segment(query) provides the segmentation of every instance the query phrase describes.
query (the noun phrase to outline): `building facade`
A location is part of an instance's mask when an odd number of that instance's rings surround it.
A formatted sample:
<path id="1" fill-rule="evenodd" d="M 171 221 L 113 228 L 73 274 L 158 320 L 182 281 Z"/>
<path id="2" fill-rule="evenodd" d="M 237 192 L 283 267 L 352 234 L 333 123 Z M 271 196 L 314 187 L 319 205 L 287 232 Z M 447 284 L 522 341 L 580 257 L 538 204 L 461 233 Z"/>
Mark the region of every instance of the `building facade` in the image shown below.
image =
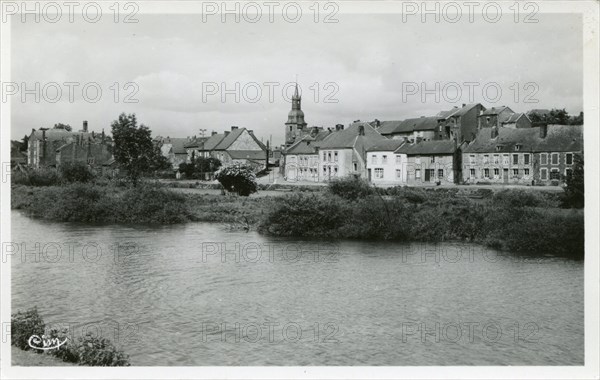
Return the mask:
<path id="1" fill-rule="evenodd" d="M 367 150 L 367 156 L 366 160 L 368 180 L 375 185 L 386 186 L 401 185 L 407 183 L 407 158 L 406 154 L 396 151 L 403 145 L 408 143 L 401 140 L 395 139 L 392 139 L 375 144 Z"/>

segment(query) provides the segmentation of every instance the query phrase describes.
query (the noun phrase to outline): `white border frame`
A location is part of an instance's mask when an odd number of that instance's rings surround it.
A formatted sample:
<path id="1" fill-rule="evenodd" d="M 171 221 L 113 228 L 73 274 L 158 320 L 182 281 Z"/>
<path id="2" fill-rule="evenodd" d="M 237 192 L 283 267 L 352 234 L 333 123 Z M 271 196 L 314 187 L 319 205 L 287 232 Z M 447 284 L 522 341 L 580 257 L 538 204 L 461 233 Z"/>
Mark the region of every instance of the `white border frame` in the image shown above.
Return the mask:
<path id="1" fill-rule="evenodd" d="M 11 367 L 10 342 L 2 342 L 2 378 L 28 379 L 35 378 L 61 379 L 82 378 L 96 379 L 113 378 L 135 379 L 142 378 L 154 379 L 173 378 L 185 379 L 198 378 L 246 378 L 251 379 L 298 378 L 348 379 L 369 378 L 387 379 L 398 378 L 430 379 L 453 378 L 473 379 L 514 378 L 558 379 L 569 378 L 598 378 L 599 336 L 598 248 L 600 244 L 598 230 L 600 220 L 598 211 L 599 175 L 598 167 L 600 155 L 597 149 L 599 141 L 598 88 L 600 70 L 598 52 L 598 2 L 590 1 L 557 1 L 537 2 L 541 13 L 578 13 L 583 15 L 584 85 L 583 97 L 586 129 L 584 142 L 586 158 L 586 198 L 585 221 L 586 240 L 585 283 L 585 366 L 508 366 L 464 367 L 451 366 L 437 367 L 206 367 L 125 367 L 113 368 L 91 367 Z M 140 6 L 140 13 L 158 14 L 167 12 L 172 14 L 199 13 L 201 9 L 199 2 L 187 1 L 136 1 Z M 402 3 L 389 1 L 342 1 L 337 3 L 341 13 L 400 13 Z M 2 148 L 0 152 L 3 163 L 10 162 L 10 133 L 11 105 L 10 100 L 6 103 L 0 103 L 1 126 L 0 131 Z M 10 63 L 11 29 L 10 22 L 1 24 L 1 81 L 10 81 Z M 2 213 L 0 229 L 3 241 L 10 241 L 10 184 L 2 180 L 0 200 Z M 10 306 L 11 286 L 10 265 L 2 265 L 2 274 L 1 323 L 10 321 Z M 498 0 L 499 5 L 506 9 L 516 1 Z M 313 4 L 312 0 L 295 2 L 306 8 Z M 104 7 L 110 6 L 114 1 L 100 3 Z M 439 1 L 443 4 L 450 1 Z"/>

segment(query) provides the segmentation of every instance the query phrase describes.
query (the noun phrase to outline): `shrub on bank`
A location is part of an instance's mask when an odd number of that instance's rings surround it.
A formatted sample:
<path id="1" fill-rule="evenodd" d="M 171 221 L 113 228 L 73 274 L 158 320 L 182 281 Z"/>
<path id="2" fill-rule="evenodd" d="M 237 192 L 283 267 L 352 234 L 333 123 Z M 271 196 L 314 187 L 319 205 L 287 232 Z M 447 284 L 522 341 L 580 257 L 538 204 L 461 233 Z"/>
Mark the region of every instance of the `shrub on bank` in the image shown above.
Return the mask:
<path id="1" fill-rule="evenodd" d="M 72 163 L 67 163 L 60 166 L 60 172 L 59 170 L 61 180 L 66 183 L 81 182 L 83 183 L 92 181 L 95 177 L 94 173 L 91 170 L 88 165 L 80 162 L 74 162 Z"/>
<path id="2" fill-rule="evenodd" d="M 345 176 L 347 177 L 333 179 L 328 185 L 329 192 L 332 194 L 348 200 L 354 200 L 367 197 L 375 192 L 374 188 L 365 180 L 352 176 Z"/>
<path id="3" fill-rule="evenodd" d="M 24 312 L 18 312 L 11 315 L 11 344 L 23 350 L 30 350 L 31 348 L 28 343 L 29 338 L 33 335 L 41 336 L 44 332 L 45 324 L 43 320 L 39 315 L 36 307 Z"/>
<path id="4" fill-rule="evenodd" d="M 23 172 L 18 172 L 11 176 L 11 183 L 16 184 L 30 186 L 52 186 L 60 184 L 60 179 L 55 169 L 36 169 Z"/>
<path id="5" fill-rule="evenodd" d="M 185 196 L 154 185 L 146 184 L 135 188 L 105 187 L 98 186 L 91 184 L 75 183 L 68 185 L 40 189 L 32 194 L 32 200 L 30 204 L 22 203 L 22 209 L 29 212 L 34 216 L 50 220 L 74 222 L 127 223 L 172 224 L 193 220 L 192 215 L 188 209 Z"/>
<path id="6" fill-rule="evenodd" d="M 75 341 L 71 338 L 58 348 L 49 350 L 46 352 L 66 362 L 78 363 L 79 365 L 98 366 L 130 366 L 129 357 L 122 351 L 116 348 L 110 340 L 100 337 L 95 337 L 89 333 L 84 337 L 80 337 Z M 37 307 L 23 312 L 18 312 L 11 315 L 11 344 L 19 349 L 28 350 L 32 349 L 28 343 L 31 336 L 36 335 L 41 338 L 46 332 L 46 327 L 42 318 L 38 315 Z M 50 339 L 58 338 L 61 343 L 68 335 L 68 330 L 59 331 L 55 328 L 46 333 Z M 36 352 L 41 353 L 43 351 L 36 350 Z"/>

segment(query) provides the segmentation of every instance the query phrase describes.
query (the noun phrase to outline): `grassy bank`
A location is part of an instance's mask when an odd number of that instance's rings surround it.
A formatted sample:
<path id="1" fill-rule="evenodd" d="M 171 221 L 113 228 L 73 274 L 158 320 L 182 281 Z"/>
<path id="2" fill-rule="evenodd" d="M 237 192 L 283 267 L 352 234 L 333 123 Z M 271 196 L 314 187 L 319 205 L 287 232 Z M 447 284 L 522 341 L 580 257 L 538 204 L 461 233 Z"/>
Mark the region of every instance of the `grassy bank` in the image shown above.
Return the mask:
<path id="1" fill-rule="evenodd" d="M 286 192 L 274 197 L 242 197 L 230 195 L 184 194 L 159 185 L 146 184 L 135 188 L 107 185 L 71 184 L 64 186 L 35 187 L 13 186 L 12 208 L 22 210 L 34 217 L 58 221 L 121 223 L 148 223 L 163 224 L 199 221 L 223 223 L 234 229 L 257 230 L 263 234 L 275 236 L 339 239 L 368 239 L 406 241 L 462 241 L 473 242 L 513 252 L 556 255 L 581 259 L 584 252 L 584 225 L 583 210 L 563 209 L 561 193 L 518 190 L 495 191 L 484 189 L 426 189 L 398 187 L 381 190 L 365 187 L 331 186 L 318 191 L 305 192 L 301 191 Z"/>

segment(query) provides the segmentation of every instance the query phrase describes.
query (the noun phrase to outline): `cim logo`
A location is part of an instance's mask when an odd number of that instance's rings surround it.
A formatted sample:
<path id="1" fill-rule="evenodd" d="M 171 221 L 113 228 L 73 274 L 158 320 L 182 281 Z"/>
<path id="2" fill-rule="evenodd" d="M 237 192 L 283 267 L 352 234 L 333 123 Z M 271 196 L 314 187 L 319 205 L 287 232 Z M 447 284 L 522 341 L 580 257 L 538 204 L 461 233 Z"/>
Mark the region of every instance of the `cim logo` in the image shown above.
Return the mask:
<path id="1" fill-rule="evenodd" d="M 63 340 L 62 343 L 58 337 L 52 338 L 42 334 L 41 338 L 37 335 L 32 335 L 28 341 L 28 345 L 32 348 L 42 350 L 49 350 L 57 348 L 67 342 L 67 337 L 64 338 L 64 342 Z"/>

